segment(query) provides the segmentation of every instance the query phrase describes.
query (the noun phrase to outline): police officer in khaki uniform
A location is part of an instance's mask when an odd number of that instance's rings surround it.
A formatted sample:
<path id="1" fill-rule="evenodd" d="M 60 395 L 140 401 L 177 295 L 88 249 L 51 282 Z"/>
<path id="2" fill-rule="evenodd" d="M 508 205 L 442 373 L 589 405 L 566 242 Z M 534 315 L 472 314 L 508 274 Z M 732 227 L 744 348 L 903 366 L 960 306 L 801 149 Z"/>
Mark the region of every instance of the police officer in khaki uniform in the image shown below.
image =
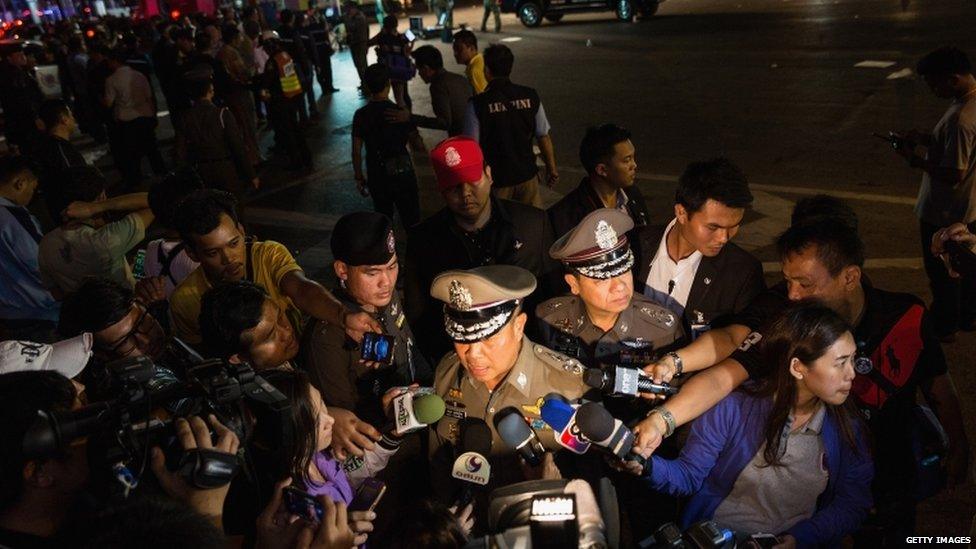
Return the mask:
<path id="1" fill-rule="evenodd" d="M 446 484 L 458 439 L 458 422 L 465 417 L 484 419 L 493 434 L 491 455 L 494 487 L 524 480 L 516 455 L 500 438 L 494 428 L 493 416 L 506 407 L 515 406 L 527 418 L 545 447 L 550 450 L 559 449 L 551 429 L 546 428 L 541 420 L 539 408 L 543 396 L 555 391 L 570 399 L 580 398 L 587 389 L 582 381 L 583 366 L 578 362 L 533 342 L 523 335 L 527 316 L 521 309 L 523 299 L 533 291 L 536 285 L 535 277 L 525 269 L 508 265 L 492 265 L 466 270 L 447 271 L 434 278 L 430 294 L 444 303 L 444 326 L 449 337 L 453 340 L 455 351 L 447 354 L 436 368 L 434 389 L 446 402 L 446 414 L 431 431 L 432 483 L 436 489 L 439 483 Z"/>
<path id="2" fill-rule="evenodd" d="M 580 361 L 589 368 L 604 365 L 624 365 L 642 367 L 661 355 L 683 336 L 682 324 L 670 310 L 634 292 L 632 270 L 634 259 L 626 234 L 634 226 L 630 215 L 617 209 L 603 208 L 591 212 L 577 226 L 554 243 L 550 250 L 551 257 L 562 262 L 568 272 L 564 277 L 573 294 L 551 299 L 539 305 L 536 310 L 544 343 L 554 349 Z"/>
<path id="3" fill-rule="evenodd" d="M 432 370 L 421 354 L 416 351 L 412 332 L 406 319 L 396 287 L 399 267 L 392 221 L 384 215 L 376 212 L 355 212 L 342 217 L 335 226 L 331 239 L 334 267 L 340 287 L 334 290 L 334 295 L 349 312 L 367 312 L 381 324 L 385 334 L 394 338 L 391 364 L 370 364 L 363 361 L 361 347 L 348 337 L 343 329 L 326 322 L 316 321 L 306 335 L 303 345 L 303 362 L 313 385 L 319 389 L 326 404 L 353 411 L 359 419 L 380 429 L 387 421 L 381 402 L 383 394 L 391 388 L 416 383 L 428 386 L 432 379 Z"/>

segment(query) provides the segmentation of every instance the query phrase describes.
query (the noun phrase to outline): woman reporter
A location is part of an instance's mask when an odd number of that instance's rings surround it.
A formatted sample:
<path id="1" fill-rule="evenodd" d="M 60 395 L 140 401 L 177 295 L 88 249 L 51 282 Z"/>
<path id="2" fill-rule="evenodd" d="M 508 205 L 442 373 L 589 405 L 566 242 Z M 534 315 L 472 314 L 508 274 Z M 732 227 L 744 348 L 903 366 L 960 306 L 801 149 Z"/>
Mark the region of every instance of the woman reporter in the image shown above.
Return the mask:
<path id="1" fill-rule="evenodd" d="M 677 459 L 668 461 L 655 455 L 645 479 L 653 489 L 676 495 L 692 495 L 681 521 L 683 527 L 708 518 L 743 533 L 777 533 L 782 547 L 825 545 L 838 545 L 843 537 L 857 530 L 872 504 L 870 486 L 874 470 L 865 437 L 865 430 L 848 398 L 854 378 L 855 342 L 847 324 L 830 309 L 806 302 L 790 309 L 774 322 L 761 344 L 764 359 L 776 369 L 769 382 L 732 393 L 693 423 L 688 441 Z"/>

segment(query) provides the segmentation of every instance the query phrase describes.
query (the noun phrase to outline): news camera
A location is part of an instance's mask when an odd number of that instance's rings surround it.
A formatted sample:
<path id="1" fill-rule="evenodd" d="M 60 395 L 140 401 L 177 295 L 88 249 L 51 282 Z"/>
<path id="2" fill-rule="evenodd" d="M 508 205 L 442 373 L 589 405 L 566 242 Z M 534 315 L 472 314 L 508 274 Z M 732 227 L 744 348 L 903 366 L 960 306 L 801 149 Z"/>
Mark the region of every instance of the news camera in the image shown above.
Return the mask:
<path id="1" fill-rule="evenodd" d="M 472 539 L 465 549 L 489 549 L 515 547 L 538 549 L 573 547 L 588 549 L 612 548 L 618 546 L 619 530 L 615 493 L 607 480 L 601 479 L 599 505 L 593 490 L 587 482 L 582 480 L 543 480 L 527 481 L 497 488 L 491 493 L 489 507 L 489 535 Z"/>
<path id="2" fill-rule="evenodd" d="M 220 486 L 230 481 L 236 471 L 236 457 L 200 449 L 184 452 L 175 434 L 174 421 L 181 417 L 214 415 L 244 442 L 257 433 L 264 440 L 274 440 L 288 446 L 292 438 L 289 400 L 245 363 L 231 363 L 220 359 L 204 360 L 179 341 L 184 349 L 184 379 L 179 379 L 144 356 L 125 358 L 105 364 L 103 375 L 104 391 L 113 397 L 77 410 L 62 412 L 41 411 L 22 441 L 25 457 L 38 459 L 51 458 L 79 441 L 86 440 L 93 481 L 109 489 L 108 498 L 124 499 L 137 487 L 148 462 L 150 449 L 156 445 L 162 449 L 170 468 L 176 467 L 188 481 L 201 488 Z"/>

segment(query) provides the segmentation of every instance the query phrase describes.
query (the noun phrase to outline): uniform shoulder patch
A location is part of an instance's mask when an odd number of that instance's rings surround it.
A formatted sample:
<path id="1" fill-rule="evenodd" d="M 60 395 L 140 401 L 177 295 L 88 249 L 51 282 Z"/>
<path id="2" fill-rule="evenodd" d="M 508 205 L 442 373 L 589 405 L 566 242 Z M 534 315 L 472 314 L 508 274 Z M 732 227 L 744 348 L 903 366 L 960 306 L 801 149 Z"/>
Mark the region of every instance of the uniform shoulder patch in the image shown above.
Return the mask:
<path id="1" fill-rule="evenodd" d="M 675 327 L 677 323 L 677 319 L 674 313 L 670 310 L 652 301 L 643 299 L 633 299 L 631 305 L 635 311 L 637 317 L 645 321 L 660 327 L 670 329 Z"/>
<path id="2" fill-rule="evenodd" d="M 579 324 L 576 303 L 577 298 L 574 296 L 561 296 L 546 301 L 537 306 L 536 313 L 537 318 L 559 330 L 565 333 L 573 334 Z"/>
<path id="3" fill-rule="evenodd" d="M 558 352 L 552 350 L 540 344 L 534 344 L 533 350 L 536 357 L 548 366 L 579 376 L 582 376 L 585 368 L 580 361 Z"/>

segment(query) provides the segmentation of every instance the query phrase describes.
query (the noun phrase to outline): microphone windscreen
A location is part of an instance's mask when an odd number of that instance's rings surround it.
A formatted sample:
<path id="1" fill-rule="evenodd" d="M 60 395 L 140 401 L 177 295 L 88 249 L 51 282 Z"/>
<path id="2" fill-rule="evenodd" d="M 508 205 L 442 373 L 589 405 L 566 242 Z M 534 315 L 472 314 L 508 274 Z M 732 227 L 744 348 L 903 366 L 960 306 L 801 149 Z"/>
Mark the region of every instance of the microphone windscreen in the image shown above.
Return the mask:
<path id="1" fill-rule="evenodd" d="M 445 412 L 445 404 L 442 398 L 435 394 L 424 394 L 413 399 L 413 409 L 414 415 L 418 422 L 424 424 L 429 425 L 435 423 L 441 419 Z"/>
<path id="2" fill-rule="evenodd" d="M 572 418 L 575 410 L 571 405 L 566 402 L 547 398 L 543 403 L 540 409 L 542 420 L 557 433 L 563 430 Z"/>
<path id="3" fill-rule="evenodd" d="M 474 452 L 486 456 L 490 455 L 492 444 L 492 437 L 491 430 L 483 419 L 470 417 L 466 417 L 459 422 L 459 432 L 460 450 L 462 453 L 469 452 Z"/>
<path id="4" fill-rule="evenodd" d="M 604 385 L 604 372 L 598 368 L 589 368 L 584 373 L 584 381 L 587 386 L 597 389 L 603 389 Z"/>
<path id="5" fill-rule="evenodd" d="M 495 427 L 500 437 L 510 448 L 515 449 L 533 435 L 531 429 L 519 411 L 513 407 L 507 407 L 494 416 Z"/>
<path id="6" fill-rule="evenodd" d="M 604 407 L 597 403 L 593 402 L 589 402 L 584 404 L 577 410 L 576 421 L 581 433 L 588 439 L 592 441 L 603 441 L 610 437 L 613 432 L 615 423 L 613 417 Z"/>

